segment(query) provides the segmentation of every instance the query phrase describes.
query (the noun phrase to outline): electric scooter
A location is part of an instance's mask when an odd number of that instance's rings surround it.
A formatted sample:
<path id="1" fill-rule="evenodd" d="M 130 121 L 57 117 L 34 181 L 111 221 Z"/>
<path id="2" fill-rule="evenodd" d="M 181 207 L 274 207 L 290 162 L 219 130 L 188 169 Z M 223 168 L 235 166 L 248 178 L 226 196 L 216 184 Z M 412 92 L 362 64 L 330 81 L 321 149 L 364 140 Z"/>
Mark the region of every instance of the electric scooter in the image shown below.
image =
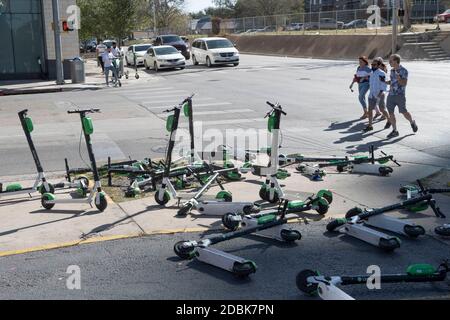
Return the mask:
<path id="1" fill-rule="evenodd" d="M 288 219 L 284 214 L 281 216 L 274 214 L 272 215 L 267 215 L 261 218 L 256 218 L 251 221 L 249 227 L 245 229 L 203 239 L 199 241 L 180 241 L 174 245 L 174 251 L 179 257 L 185 260 L 195 259 L 225 270 L 241 277 L 245 277 L 256 272 L 256 266 L 255 262 L 231 254 L 211 247 L 211 245 L 252 234 L 256 234 L 260 236 L 267 237 L 280 241 L 287 242 L 294 242 L 301 239 L 301 233 L 287 225 Z M 288 202 L 286 201 L 284 207 L 284 213 L 286 212 Z"/>
<path id="2" fill-rule="evenodd" d="M 370 279 L 370 275 L 342 276 L 322 276 L 319 272 L 310 270 L 304 270 L 299 272 L 296 278 L 296 284 L 298 289 L 302 292 L 308 295 L 317 295 L 324 300 L 354 300 L 353 298 L 336 286 L 343 285 L 366 284 Z M 448 261 L 444 261 L 437 268 L 429 264 L 420 264 L 410 265 L 404 274 L 382 274 L 379 279 L 381 284 L 386 283 L 414 283 L 437 282 L 441 282 L 446 280 L 447 275 L 450 271 L 450 267 Z"/>
<path id="3" fill-rule="evenodd" d="M 277 174 L 281 175 L 278 169 L 279 159 L 280 129 L 281 115 L 288 115 L 283 110 L 281 105 L 277 103 L 273 104 L 267 101 L 267 104 L 271 107 L 271 111 L 267 113 L 265 118 L 268 118 L 268 130 L 272 135 L 272 143 L 270 151 L 270 165 L 266 168 L 261 168 L 259 173 L 255 174 L 266 176 L 266 180 L 259 193 L 261 199 L 272 203 L 276 203 L 281 199 L 285 199 L 285 194 L 278 181 Z M 288 173 L 285 172 L 283 175 Z"/>
<path id="4" fill-rule="evenodd" d="M 387 176 L 393 173 L 393 168 L 385 165 L 387 162 L 391 161 L 400 167 L 401 165 L 396 161 L 392 155 L 388 155 L 382 151 L 381 152 L 383 156 L 375 159 L 374 149 L 371 145 L 371 157 L 368 158 L 362 157 L 341 161 L 333 161 L 328 163 L 324 163 L 318 164 L 318 168 L 331 167 L 336 166 L 338 173 L 346 172 L 358 174 L 370 174 L 383 176 Z"/>
<path id="5" fill-rule="evenodd" d="M 287 214 L 301 213 L 306 211 L 315 210 L 319 215 L 323 216 L 329 211 L 329 207 L 333 200 L 332 192 L 328 190 L 320 190 L 317 195 L 313 195 L 309 197 L 304 201 L 299 200 L 289 201 L 286 209 Z M 222 223 L 227 229 L 235 231 L 239 229 L 246 228 L 252 224 L 248 222 L 250 221 L 261 218 L 267 215 L 279 214 L 284 212 L 280 212 L 281 207 L 279 207 L 277 211 L 271 210 L 267 210 L 254 214 L 243 212 L 233 211 L 229 211 L 222 216 Z"/>
<path id="6" fill-rule="evenodd" d="M 214 171 L 210 168 L 209 172 L 211 175 L 199 191 L 188 201 L 184 203 L 177 213 L 178 216 L 185 216 L 195 208 L 200 214 L 212 216 L 218 216 L 222 217 L 226 212 L 246 212 L 251 213 L 259 210 L 250 202 L 232 202 L 232 194 L 224 188 L 219 179 L 219 175 L 238 170 L 235 168 L 230 168 Z M 215 201 L 205 201 L 200 199 L 203 195 L 211 186 L 216 181 L 221 190 L 216 196 Z"/>
<path id="7" fill-rule="evenodd" d="M 19 111 L 18 115 L 30 149 L 36 168 L 38 174 L 36 178 L 35 182 L 32 187 L 28 188 L 24 188 L 19 184 L 12 184 L 7 186 L 5 190 L 3 190 L 3 185 L 4 184 L 0 183 L 0 197 L 4 195 L 15 195 L 28 194 L 31 198 L 33 193 L 39 192 L 42 194 L 46 192 L 54 192 L 55 188 L 53 185 L 47 182 L 44 171 L 42 166 L 33 141 L 31 135 L 34 129 L 34 126 L 31 118 L 27 116 L 28 110 L 24 110 L 20 112 Z"/>
<path id="8" fill-rule="evenodd" d="M 78 110 L 68 111 L 68 114 L 79 114 L 82 126 L 82 130 L 85 137 L 85 140 L 94 178 L 94 185 L 86 199 L 56 199 L 56 196 L 52 193 L 45 193 L 42 197 L 41 203 L 45 209 L 50 210 L 57 204 L 80 203 L 86 203 L 92 206 L 92 202 L 94 201 L 96 208 L 102 212 L 107 208 L 107 202 L 106 195 L 102 190 L 99 174 L 92 145 L 91 136 L 93 134 L 94 130 L 92 119 L 86 115 L 93 113 L 100 113 L 100 109 L 89 109 L 85 110 Z"/>
<path id="9" fill-rule="evenodd" d="M 407 207 L 424 201 L 428 203 L 437 217 L 445 217 L 436 205 L 431 193 L 423 196 L 411 199 L 395 204 L 381 208 L 368 210 L 363 210 L 359 208 L 355 208 L 348 211 L 345 218 L 333 220 L 327 226 L 327 230 L 330 232 L 342 230 L 346 234 L 388 251 L 392 251 L 400 247 L 401 242 L 399 238 L 387 235 L 369 227 L 375 227 L 379 229 L 387 230 L 407 237 L 415 238 L 425 234 L 425 229 L 421 226 L 417 225 L 406 220 L 398 219 L 384 215 L 383 213 Z"/>

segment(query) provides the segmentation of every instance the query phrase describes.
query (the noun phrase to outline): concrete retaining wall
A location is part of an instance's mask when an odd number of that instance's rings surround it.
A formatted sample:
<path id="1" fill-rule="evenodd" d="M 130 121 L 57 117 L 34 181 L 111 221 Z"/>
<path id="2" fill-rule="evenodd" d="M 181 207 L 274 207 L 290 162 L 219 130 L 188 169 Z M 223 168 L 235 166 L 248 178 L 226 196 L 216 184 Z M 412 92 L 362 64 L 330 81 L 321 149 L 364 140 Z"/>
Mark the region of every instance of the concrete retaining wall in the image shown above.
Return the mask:
<path id="1" fill-rule="evenodd" d="M 387 57 L 391 51 L 391 35 L 341 35 L 337 36 L 331 35 L 262 35 L 237 36 L 231 35 L 227 37 L 236 44 L 238 49 L 244 53 L 267 54 L 300 57 L 307 57 L 331 59 L 354 59 L 360 55 L 364 55 L 373 58 L 378 56 Z"/>

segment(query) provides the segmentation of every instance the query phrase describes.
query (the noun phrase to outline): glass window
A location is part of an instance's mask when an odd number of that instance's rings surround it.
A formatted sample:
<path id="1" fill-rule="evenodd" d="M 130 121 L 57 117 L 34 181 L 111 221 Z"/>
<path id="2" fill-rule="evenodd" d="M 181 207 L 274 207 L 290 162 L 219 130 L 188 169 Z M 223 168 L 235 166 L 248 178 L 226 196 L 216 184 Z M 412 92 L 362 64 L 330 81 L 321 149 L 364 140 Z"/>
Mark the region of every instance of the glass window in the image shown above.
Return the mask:
<path id="1" fill-rule="evenodd" d="M 2 39 L 2 48 L 0 51 L 0 74 L 10 73 L 14 73 L 14 57 L 12 44 L 11 23 L 11 14 L 2 14 L 0 17 L 0 39 Z"/>
<path id="2" fill-rule="evenodd" d="M 41 71 L 38 62 L 38 57 L 43 60 L 42 31 L 41 16 L 36 14 L 19 14 L 17 15 L 12 15 L 12 28 L 14 47 L 14 56 L 16 69 L 16 73 L 38 73 Z"/>
<path id="3" fill-rule="evenodd" d="M 40 0 L 12 0 L 14 1 L 10 1 L 10 9 L 11 13 L 40 13 Z"/>
<path id="4" fill-rule="evenodd" d="M 162 55 L 173 54 L 178 53 L 178 50 L 173 47 L 164 47 L 158 48 L 158 47 L 153 49 L 157 55 Z"/>

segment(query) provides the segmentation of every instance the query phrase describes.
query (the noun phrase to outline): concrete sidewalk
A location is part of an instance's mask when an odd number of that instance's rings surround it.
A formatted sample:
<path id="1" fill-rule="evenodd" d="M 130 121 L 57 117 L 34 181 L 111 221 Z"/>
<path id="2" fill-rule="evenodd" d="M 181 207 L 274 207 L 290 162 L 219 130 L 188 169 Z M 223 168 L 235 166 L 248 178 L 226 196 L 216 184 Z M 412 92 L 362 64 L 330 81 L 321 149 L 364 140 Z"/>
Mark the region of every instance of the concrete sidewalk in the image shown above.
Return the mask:
<path id="1" fill-rule="evenodd" d="M 177 207 L 174 201 L 170 203 L 167 208 L 162 208 L 155 203 L 152 195 L 147 198 L 116 204 L 109 198 L 109 205 L 106 211 L 101 213 L 85 204 L 79 205 L 56 205 L 53 210 L 47 211 L 41 207 L 39 194 L 35 194 L 34 198 L 0 197 L 0 257 L 9 255 L 70 246 L 87 243 L 148 235 L 206 231 L 223 229 L 220 218 L 202 216 L 195 212 L 184 218 L 176 217 Z M 281 183 L 289 199 L 304 199 L 322 189 L 329 189 L 333 191 L 334 199 L 327 216 L 320 216 L 315 212 L 300 213 L 297 222 L 309 224 L 319 220 L 327 221 L 332 218 L 343 217 L 348 210 L 356 206 L 363 207 L 379 207 L 392 204 L 400 201 L 399 188 L 401 184 L 413 181 L 417 176 L 418 170 L 426 176 L 437 171 L 436 167 L 420 165 L 406 165 L 394 169 L 393 177 L 364 176 L 330 173 L 323 182 L 313 182 L 291 169 L 292 176 Z M 225 184 L 226 188 L 233 193 L 234 201 L 259 201 L 258 192 L 264 179 L 247 173 L 244 181 Z M 401 218 L 407 218 L 425 227 L 428 234 L 450 244 L 450 240 L 441 239 L 433 233 L 435 226 L 450 222 L 450 218 L 438 220 L 430 210 L 420 213 L 395 212 L 391 214 Z M 444 213 L 450 213 L 450 197 L 442 195 L 435 195 L 436 200 Z M 57 198 L 69 198 L 70 190 L 57 191 Z M 219 189 L 215 186 L 207 192 L 211 195 L 215 195 Z M 396 175 L 409 179 L 409 181 L 400 181 Z M 22 185 L 31 185 L 32 181 L 24 181 Z M 384 184 L 377 183 L 383 178 Z"/>
<path id="2" fill-rule="evenodd" d="M 97 61 L 94 59 L 85 59 L 85 83 L 75 84 L 71 83 L 71 80 L 64 80 L 67 82 L 63 85 L 56 85 L 54 81 L 32 80 L 22 80 L 0 81 L 0 96 L 14 95 L 33 94 L 76 91 L 85 90 L 97 90 L 106 88 L 104 75 L 101 73 L 101 69 L 97 65 Z M 138 80 L 134 78 L 135 70 L 132 68 L 125 67 L 125 72 L 129 72 L 130 76 L 129 79 L 123 78 L 121 82 L 132 83 Z M 145 72 L 139 72 L 140 77 L 145 78 L 151 78 L 152 76 Z"/>

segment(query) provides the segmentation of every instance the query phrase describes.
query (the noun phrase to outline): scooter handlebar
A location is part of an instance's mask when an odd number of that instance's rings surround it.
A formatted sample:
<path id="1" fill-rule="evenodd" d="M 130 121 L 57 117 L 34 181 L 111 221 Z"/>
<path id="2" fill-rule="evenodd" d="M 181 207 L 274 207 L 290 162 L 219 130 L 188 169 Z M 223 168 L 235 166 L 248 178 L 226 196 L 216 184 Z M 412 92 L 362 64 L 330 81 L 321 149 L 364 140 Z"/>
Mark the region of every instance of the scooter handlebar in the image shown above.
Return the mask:
<path id="1" fill-rule="evenodd" d="M 22 116 L 26 116 L 28 111 L 28 109 L 24 109 L 26 110 L 23 110 L 18 113 L 18 115 L 22 117 Z"/>
<path id="2" fill-rule="evenodd" d="M 281 105 L 278 103 L 274 104 L 268 101 L 265 102 L 273 109 L 279 111 L 284 115 L 287 115 L 287 113 L 283 111 Z"/>

